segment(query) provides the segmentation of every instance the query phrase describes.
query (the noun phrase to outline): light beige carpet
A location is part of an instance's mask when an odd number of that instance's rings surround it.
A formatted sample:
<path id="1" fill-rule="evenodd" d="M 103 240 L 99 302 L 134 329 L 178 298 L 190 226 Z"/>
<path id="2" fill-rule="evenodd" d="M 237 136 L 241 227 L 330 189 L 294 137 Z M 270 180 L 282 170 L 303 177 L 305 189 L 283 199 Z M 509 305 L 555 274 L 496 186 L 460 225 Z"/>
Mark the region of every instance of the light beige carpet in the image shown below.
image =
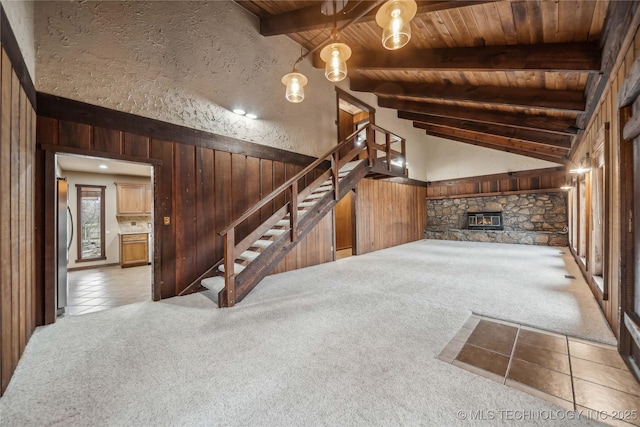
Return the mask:
<path id="1" fill-rule="evenodd" d="M 33 336 L 4 397 L 0 401 L 0 424 L 9 426 L 42 425 L 107 425 L 111 426 L 192 425 L 485 425 L 497 422 L 461 418 L 472 411 L 529 410 L 541 414 L 565 413 L 561 408 L 454 367 L 436 357 L 472 312 L 528 325 L 610 343 L 615 341 L 585 283 L 581 279 L 566 249 L 544 247 L 440 241 L 421 241 L 386 250 L 269 277 L 236 308 L 220 310 L 203 294 L 137 304 L 65 319 L 51 326 L 39 328 Z M 515 422 L 527 425 L 584 425 L 591 422 L 577 416 Z M 565 279 L 564 274 L 576 274 L 578 280 Z"/>

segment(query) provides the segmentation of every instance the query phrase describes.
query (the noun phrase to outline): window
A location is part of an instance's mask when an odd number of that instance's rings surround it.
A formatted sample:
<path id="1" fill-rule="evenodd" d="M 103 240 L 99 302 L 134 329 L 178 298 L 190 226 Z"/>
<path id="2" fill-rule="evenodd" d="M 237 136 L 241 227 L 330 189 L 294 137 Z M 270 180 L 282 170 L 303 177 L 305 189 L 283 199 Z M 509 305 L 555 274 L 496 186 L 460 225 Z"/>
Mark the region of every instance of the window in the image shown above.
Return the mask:
<path id="1" fill-rule="evenodd" d="M 591 235 L 590 268 L 593 281 L 603 295 L 603 299 L 608 299 L 608 294 L 607 286 L 605 286 L 607 269 L 607 240 L 608 210 L 609 204 L 608 199 L 606 170 L 608 147 L 608 123 L 604 124 L 592 148 L 592 187 L 591 210 Z"/>
<path id="2" fill-rule="evenodd" d="M 105 252 L 105 186 L 76 185 L 77 191 L 77 204 L 78 232 L 77 244 L 78 246 L 78 261 L 87 261 L 102 260 L 106 259 Z"/>
<path id="3" fill-rule="evenodd" d="M 578 183 L 579 213 L 578 223 L 579 227 L 578 234 L 578 256 L 585 267 L 586 265 L 587 250 L 588 222 L 588 204 L 587 197 L 588 191 L 587 186 L 590 173 L 584 173 L 579 178 Z"/>

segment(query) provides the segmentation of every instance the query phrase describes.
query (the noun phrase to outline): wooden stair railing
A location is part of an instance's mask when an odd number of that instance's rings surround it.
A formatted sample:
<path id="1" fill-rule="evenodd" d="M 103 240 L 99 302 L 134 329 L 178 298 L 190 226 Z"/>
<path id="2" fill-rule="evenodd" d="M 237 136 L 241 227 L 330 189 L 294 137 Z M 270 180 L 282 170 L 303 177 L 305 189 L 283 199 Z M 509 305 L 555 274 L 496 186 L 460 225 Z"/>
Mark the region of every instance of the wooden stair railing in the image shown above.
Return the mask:
<path id="1" fill-rule="evenodd" d="M 224 275 L 224 288 L 219 292 L 217 304 L 221 307 L 231 307 L 247 295 L 275 266 L 351 188 L 375 166 L 381 166 L 391 174 L 393 161 L 403 164 L 402 175 L 406 176 L 405 140 L 373 124 L 369 124 L 355 131 L 337 145 L 274 190 L 225 227 L 219 234 L 224 237 L 224 259 L 222 268 Z M 236 228 L 261 209 L 285 194 L 286 202 L 264 222 L 251 231 L 240 242 L 236 242 Z M 322 173 L 303 189 L 299 188 L 299 181 L 311 173 L 326 168 Z M 242 255 L 253 257 L 246 268 L 235 263 Z M 259 242 L 265 243 L 264 248 L 260 254 L 249 250 Z M 366 132 L 366 140 L 358 144 L 355 137 L 362 132 Z M 377 132 L 384 136 L 384 144 L 377 144 L 376 139 Z M 269 232 L 273 232 L 274 240 L 260 240 Z M 340 155 L 341 150 L 350 144 L 354 146 L 346 154 Z M 393 143 L 400 143 L 401 147 L 400 151 L 390 148 Z M 307 208 L 302 212 L 303 218 L 297 210 Z M 273 228 L 289 226 L 286 230 Z M 313 202 L 303 202 L 311 197 Z M 329 167 L 325 166 L 327 159 Z M 236 269 L 241 269 L 236 275 Z M 383 153 L 379 158 L 378 152 Z M 366 157 L 361 156 L 364 151 Z M 380 167 L 376 171 L 380 173 Z"/>

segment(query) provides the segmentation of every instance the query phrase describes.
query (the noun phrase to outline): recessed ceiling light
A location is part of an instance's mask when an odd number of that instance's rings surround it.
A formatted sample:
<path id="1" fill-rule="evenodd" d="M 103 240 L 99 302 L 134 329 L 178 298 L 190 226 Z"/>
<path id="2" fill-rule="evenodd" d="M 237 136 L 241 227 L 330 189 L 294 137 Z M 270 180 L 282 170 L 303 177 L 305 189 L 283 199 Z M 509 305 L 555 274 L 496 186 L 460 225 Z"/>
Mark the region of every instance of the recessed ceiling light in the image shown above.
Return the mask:
<path id="1" fill-rule="evenodd" d="M 101 169 L 108 169 L 108 166 L 104 164 L 100 164 L 99 167 Z"/>
<path id="2" fill-rule="evenodd" d="M 245 111 L 241 109 L 234 109 L 233 112 L 240 115 L 245 115 Z"/>
<path id="3" fill-rule="evenodd" d="M 255 114 L 249 113 L 245 115 L 247 116 L 246 117 L 250 119 L 257 119 L 257 116 Z"/>

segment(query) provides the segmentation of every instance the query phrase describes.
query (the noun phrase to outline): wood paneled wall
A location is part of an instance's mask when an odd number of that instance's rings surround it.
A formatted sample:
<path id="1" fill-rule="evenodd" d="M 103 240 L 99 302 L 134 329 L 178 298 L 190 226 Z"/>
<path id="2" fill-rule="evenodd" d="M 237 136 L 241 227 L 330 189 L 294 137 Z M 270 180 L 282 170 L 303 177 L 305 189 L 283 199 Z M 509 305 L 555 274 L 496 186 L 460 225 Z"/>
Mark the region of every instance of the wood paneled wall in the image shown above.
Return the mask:
<path id="1" fill-rule="evenodd" d="M 36 118 L 35 111 L 23 86 L 3 46 L 1 54 L 1 80 L 0 84 L 1 98 L 0 143 L 0 396 L 6 390 L 12 375 L 36 325 L 35 313 L 34 248 L 34 157 L 36 126 Z"/>
<path id="2" fill-rule="evenodd" d="M 176 295 L 223 256 L 223 238 L 217 233 L 247 209 L 302 169 L 302 165 L 259 158 L 176 142 L 163 140 L 116 130 L 39 116 L 37 143 L 47 150 L 138 161 L 144 163 L 155 162 L 155 223 L 156 247 L 159 269 L 155 271 L 160 292 L 154 298 L 166 298 Z M 299 254 L 288 257 L 281 265 L 278 272 L 313 265 L 331 260 L 325 248 L 331 248 L 332 222 L 324 220 L 299 246 Z M 273 204 L 267 206 L 239 227 L 237 239 L 242 239 L 257 225 L 285 203 L 287 197 L 282 197 Z M 170 223 L 166 226 L 162 220 L 168 216 Z M 305 250 L 319 245 L 322 250 Z M 301 189 L 308 183 L 300 182 Z M 49 211 L 52 207 L 46 206 L 44 211 Z"/>
<path id="3" fill-rule="evenodd" d="M 495 195 L 513 192 L 533 191 L 559 188 L 566 184 L 565 167 L 557 167 L 518 172 L 479 176 L 442 181 L 428 182 L 427 197 L 432 198 L 439 198 L 476 195 L 480 194 L 487 195 Z"/>
<path id="4" fill-rule="evenodd" d="M 362 179 L 356 187 L 356 246 L 358 255 L 367 253 L 422 239 L 426 221 L 426 187 L 392 182 L 382 180 Z"/>
<path id="5" fill-rule="evenodd" d="M 620 184 L 621 178 L 619 165 L 620 161 L 620 147 L 624 142 L 621 135 L 620 120 L 616 98 L 619 90 L 633 63 L 640 55 L 640 33 L 630 33 L 631 41 L 628 49 L 624 50 L 619 61 L 613 69 L 600 101 L 586 129 L 583 137 L 574 151 L 570 159 L 570 164 L 575 165 L 581 164 L 589 153 L 591 155 L 593 145 L 597 140 L 599 132 L 605 127 L 605 123 L 609 123 L 609 149 L 608 156 L 609 162 L 605 166 L 608 184 L 605 189 L 610 195 L 610 204 L 609 209 L 605 214 L 605 232 L 609 234 L 608 261 L 609 271 L 605 272 L 605 284 L 609 290 L 608 299 L 604 301 L 601 293 L 597 291 L 589 270 L 583 271 L 609 324 L 618 338 L 620 327 L 618 312 L 620 278 L 620 242 L 622 234 L 620 219 Z M 591 227 L 587 227 L 587 240 L 591 242 Z M 572 246 L 578 242 L 572 241 Z"/>

